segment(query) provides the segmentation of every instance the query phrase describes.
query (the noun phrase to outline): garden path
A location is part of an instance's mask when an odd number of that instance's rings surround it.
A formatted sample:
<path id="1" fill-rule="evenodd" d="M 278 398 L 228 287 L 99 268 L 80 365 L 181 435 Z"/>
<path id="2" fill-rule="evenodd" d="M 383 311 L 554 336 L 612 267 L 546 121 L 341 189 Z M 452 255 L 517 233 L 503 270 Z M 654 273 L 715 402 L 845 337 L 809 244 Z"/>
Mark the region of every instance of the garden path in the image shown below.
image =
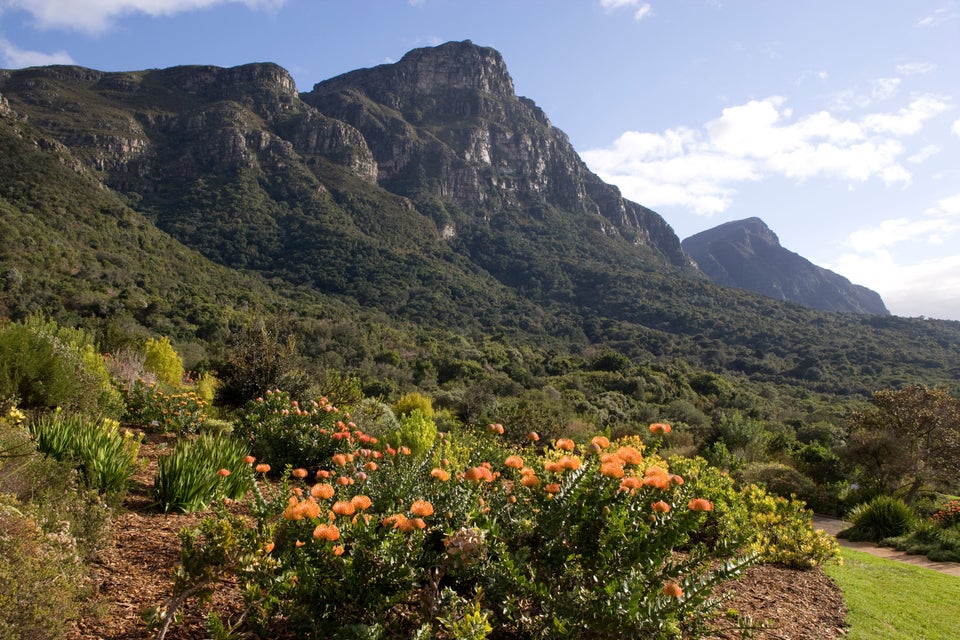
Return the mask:
<path id="1" fill-rule="evenodd" d="M 960 578 L 960 563 L 950 562 L 935 562 L 922 555 L 912 555 L 887 547 L 883 547 L 867 542 L 855 542 L 838 538 L 839 544 L 843 547 L 865 552 L 875 556 L 918 566 L 955 576 Z M 813 522 L 814 528 L 821 529 L 835 536 L 843 529 L 849 527 L 851 523 L 839 519 L 814 515 Z"/>

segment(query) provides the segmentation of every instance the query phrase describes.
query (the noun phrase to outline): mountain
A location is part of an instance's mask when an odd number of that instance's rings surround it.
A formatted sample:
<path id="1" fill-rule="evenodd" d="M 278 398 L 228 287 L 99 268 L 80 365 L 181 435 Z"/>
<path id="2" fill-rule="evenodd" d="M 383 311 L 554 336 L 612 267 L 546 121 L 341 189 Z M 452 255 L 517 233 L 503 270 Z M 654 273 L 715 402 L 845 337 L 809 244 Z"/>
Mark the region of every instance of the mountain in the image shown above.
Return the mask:
<path id="1" fill-rule="evenodd" d="M 518 96 L 500 53 L 465 41 L 411 51 L 396 63 L 348 72 L 299 93 L 289 74 L 276 64 L 258 63 L 229 68 L 202 66 L 109 73 L 69 65 L 0 72 L 0 315 L 16 318 L 41 310 L 69 322 L 103 325 L 114 343 L 126 333 L 162 333 L 215 354 L 242 321 L 256 315 L 298 330 L 303 356 L 332 369 L 364 369 L 371 381 L 393 376 L 395 386 L 454 384 L 455 379 L 511 392 L 540 383 L 547 373 L 585 365 L 587 354 L 619 354 L 597 366 L 671 362 L 775 384 L 794 384 L 829 393 L 865 393 L 903 380 L 950 384 L 960 373 L 960 323 L 821 312 L 712 283 L 693 265 L 670 226 L 656 212 L 628 200 L 589 171 L 564 135 L 530 99 Z M 656 385 L 624 384 L 616 393 L 641 398 L 662 397 Z"/>
<path id="2" fill-rule="evenodd" d="M 879 294 L 865 287 L 852 284 L 847 278 L 813 264 L 801 256 L 782 247 L 776 234 L 759 218 L 753 217 L 744 220 L 728 222 L 685 239 L 681 244 L 683 249 L 712 281 L 718 284 L 749 290 L 774 298 L 826 311 L 890 315 Z"/>

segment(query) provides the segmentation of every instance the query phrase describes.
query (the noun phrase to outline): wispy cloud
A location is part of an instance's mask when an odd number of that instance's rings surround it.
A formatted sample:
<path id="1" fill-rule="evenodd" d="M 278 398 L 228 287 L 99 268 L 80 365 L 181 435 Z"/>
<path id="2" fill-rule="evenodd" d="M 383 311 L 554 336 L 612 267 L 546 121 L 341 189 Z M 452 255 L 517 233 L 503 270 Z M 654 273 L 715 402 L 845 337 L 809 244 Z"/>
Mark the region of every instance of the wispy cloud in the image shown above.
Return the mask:
<path id="1" fill-rule="evenodd" d="M 914 134 L 922 128 L 924 122 L 942 113 L 951 107 L 949 102 L 941 97 L 928 94 L 917 97 L 907 106 L 894 113 L 879 113 L 867 115 L 863 121 L 865 126 L 874 131 L 900 136 Z"/>
<path id="2" fill-rule="evenodd" d="M 32 15 L 37 27 L 45 29 L 52 28 L 78 30 L 94 34 L 101 33 L 111 27 L 118 18 L 126 14 L 141 13 L 156 17 L 203 9 L 222 4 L 242 4 L 256 10 L 277 10 L 285 4 L 286 0 L 0 0 L 0 9 L 25 11 Z"/>
<path id="3" fill-rule="evenodd" d="M 844 249 L 835 260 L 824 266 L 880 293 L 888 307 L 896 315 L 960 319 L 960 252 L 935 252 L 934 248 L 953 247 L 960 232 L 960 193 L 939 200 L 920 215 L 885 220 L 859 229 L 851 233 L 844 242 Z M 916 246 L 929 245 L 932 257 L 918 260 Z"/>
<path id="4" fill-rule="evenodd" d="M 906 76 L 923 75 L 931 73 L 936 69 L 937 65 L 933 63 L 923 62 L 916 62 L 912 63 L 904 63 L 897 66 L 897 71 L 901 74 Z"/>
<path id="5" fill-rule="evenodd" d="M 960 118 L 953 123 L 953 124 L 951 128 L 951 132 L 955 135 L 959 137 L 960 137 Z"/>
<path id="6" fill-rule="evenodd" d="M 939 8 L 927 15 L 919 19 L 916 23 L 916 27 L 927 28 L 936 27 L 950 19 L 954 18 L 958 15 L 951 9 L 953 8 L 948 6 Z"/>
<path id="7" fill-rule="evenodd" d="M 600 0 L 600 4 L 606 11 L 611 12 L 628 8 L 634 10 L 634 20 L 639 21 L 654 15 L 652 6 L 648 3 L 641 0 Z"/>
<path id="8" fill-rule="evenodd" d="M 23 50 L 5 38 L 0 38 L 0 65 L 4 68 L 19 68 L 57 64 L 76 64 L 72 58 L 67 52 L 62 50 L 51 53 Z"/>

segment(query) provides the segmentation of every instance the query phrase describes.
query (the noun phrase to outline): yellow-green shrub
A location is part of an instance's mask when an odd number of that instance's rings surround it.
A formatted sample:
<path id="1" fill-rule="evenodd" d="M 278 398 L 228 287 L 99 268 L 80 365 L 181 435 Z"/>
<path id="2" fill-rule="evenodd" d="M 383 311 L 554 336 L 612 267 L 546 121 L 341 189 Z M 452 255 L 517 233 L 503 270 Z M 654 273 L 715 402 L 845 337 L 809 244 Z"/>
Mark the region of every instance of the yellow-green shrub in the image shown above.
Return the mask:
<path id="1" fill-rule="evenodd" d="M 182 359 L 172 346 L 166 336 L 156 339 L 152 338 L 147 340 L 145 344 L 145 359 L 144 366 L 147 371 L 154 373 L 159 381 L 171 388 L 178 388 L 182 381 L 184 372 Z"/>

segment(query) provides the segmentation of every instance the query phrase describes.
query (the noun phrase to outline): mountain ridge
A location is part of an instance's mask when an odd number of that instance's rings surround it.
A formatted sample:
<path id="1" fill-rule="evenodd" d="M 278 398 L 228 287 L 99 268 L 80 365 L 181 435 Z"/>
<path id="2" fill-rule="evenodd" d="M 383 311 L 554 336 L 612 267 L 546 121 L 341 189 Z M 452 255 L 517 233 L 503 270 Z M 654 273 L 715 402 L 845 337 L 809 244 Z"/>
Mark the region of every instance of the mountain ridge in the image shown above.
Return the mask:
<path id="1" fill-rule="evenodd" d="M 680 244 L 708 277 L 717 284 L 749 290 L 776 299 L 792 302 L 823 311 L 890 315 L 879 294 L 865 287 L 851 283 L 847 278 L 816 265 L 799 255 L 782 247 L 776 234 L 758 216 L 727 222 L 684 239 Z"/>

